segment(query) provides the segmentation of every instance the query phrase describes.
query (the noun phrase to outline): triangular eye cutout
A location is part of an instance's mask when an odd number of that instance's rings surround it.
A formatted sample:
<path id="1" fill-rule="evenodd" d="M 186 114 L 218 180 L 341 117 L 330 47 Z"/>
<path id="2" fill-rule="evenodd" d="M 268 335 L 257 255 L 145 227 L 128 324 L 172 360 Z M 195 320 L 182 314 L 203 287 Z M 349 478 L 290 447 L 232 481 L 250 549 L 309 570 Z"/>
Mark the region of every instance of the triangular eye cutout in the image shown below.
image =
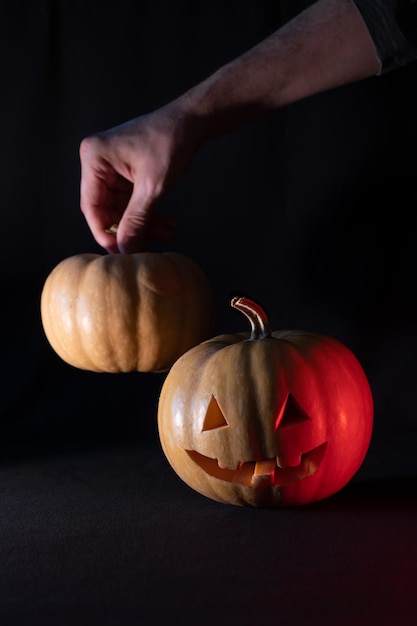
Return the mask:
<path id="1" fill-rule="evenodd" d="M 306 413 L 302 410 L 296 402 L 293 396 L 289 393 L 285 402 L 276 420 L 275 425 L 275 429 L 282 428 L 299 424 L 306 421 L 310 419 Z"/>
<path id="2" fill-rule="evenodd" d="M 203 426 L 203 431 L 212 430 L 218 428 L 223 427 L 228 425 L 222 412 L 214 396 L 212 396 L 208 406 Z"/>

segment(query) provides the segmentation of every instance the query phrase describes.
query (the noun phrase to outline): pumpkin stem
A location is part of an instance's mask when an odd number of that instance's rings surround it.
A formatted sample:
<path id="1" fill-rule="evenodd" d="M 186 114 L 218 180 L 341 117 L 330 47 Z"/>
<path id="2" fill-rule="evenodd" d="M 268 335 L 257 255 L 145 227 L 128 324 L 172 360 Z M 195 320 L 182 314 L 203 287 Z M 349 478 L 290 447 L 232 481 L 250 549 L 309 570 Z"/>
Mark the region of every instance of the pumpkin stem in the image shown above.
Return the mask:
<path id="1" fill-rule="evenodd" d="M 247 298 L 237 296 L 232 298 L 231 303 L 232 307 L 242 312 L 249 320 L 251 324 L 251 334 L 248 340 L 256 340 L 271 337 L 271 330 L 269 325 L 269 321 L 266 314 L 260 305 Z"/>

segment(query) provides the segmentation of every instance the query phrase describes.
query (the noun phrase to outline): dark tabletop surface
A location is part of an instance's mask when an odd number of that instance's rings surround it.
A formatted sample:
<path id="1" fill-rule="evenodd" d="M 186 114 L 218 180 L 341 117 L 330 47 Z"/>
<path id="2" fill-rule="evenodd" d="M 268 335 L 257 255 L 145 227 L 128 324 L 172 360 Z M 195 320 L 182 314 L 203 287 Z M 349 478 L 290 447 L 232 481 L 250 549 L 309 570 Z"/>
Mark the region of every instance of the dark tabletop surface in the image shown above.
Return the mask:
<path id="1" fill-rule="evenodd" d="M 417 574 L 417 467 L 414 437 L 374 440 L 360 471 L 345 488 L 325 501 L 290 509 L 264 509 L 220 504 L 193 491 L 179 479 L 168 464 L 156 441 L 148 444 L 119 442 L 92 448 L 67 449 L 57 453 L 42 451 L 3 461 L 0 471 L 1 516 L 0 521 L 1 550 L 0 615 L 2 624 L 116 625 L 189 623 L 204 624 L 331 624 L 372 624 L 412 626 L 417 622 L 416 588 Z"/>

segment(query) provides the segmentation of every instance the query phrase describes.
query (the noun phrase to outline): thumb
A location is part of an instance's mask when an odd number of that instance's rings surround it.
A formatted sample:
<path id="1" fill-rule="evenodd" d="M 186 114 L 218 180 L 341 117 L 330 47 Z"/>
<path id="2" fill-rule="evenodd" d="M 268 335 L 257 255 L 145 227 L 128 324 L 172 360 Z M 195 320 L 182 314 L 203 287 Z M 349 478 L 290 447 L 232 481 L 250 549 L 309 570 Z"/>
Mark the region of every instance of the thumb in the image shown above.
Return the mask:
<path id="1" fill-rule="evenodd" d="M 153 204 L 149 201 L 145 201 L 139 191 L 134 188 L 132 195 L 119 224 L 117 230 L 117 243 L 120 252 L 127 254 L 144 251 L 147 246 L 149 222 Z"/>

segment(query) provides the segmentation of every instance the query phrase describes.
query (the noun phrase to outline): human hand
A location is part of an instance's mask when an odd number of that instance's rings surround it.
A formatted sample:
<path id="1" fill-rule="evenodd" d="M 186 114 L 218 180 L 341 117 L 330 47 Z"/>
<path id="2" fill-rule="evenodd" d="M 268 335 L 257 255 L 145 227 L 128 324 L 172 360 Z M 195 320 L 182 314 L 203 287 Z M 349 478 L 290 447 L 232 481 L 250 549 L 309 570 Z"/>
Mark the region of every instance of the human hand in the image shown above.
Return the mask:
<path id="1" fill-rule="evenodd" d="M 180 112 L 174 103 L 149 114 L 136 118 L 121 125 L 83 139 L 80 146 L 81 172 L 81 209 L 97 243 L 111 253 L 130 253 L 146 250 L 152 241 L 169 241 L 176 228 L 175 218 L 156 214 L 154 210 L 157 201 L 185 170 L 198 146 L 198 133 L 192 131 L 189 120 Z"/>
<path id="2" fill-rule="evenodd" d="M 201 143 L 206 139 L 224 134 L 267 112 L 323 91 L 376 74 L 380 68 L 372 38 L 356 6 L 348 0 L 320 0 L 247 52 L 227 64 L 171 103 L 154 112 L 83 140 L 80 147 L 81 169 L 81 208 L 97 242 L 111 252 L 132 252 L 145 249 L 153 239 L 170 239 L 175 227 L 173 221 L 154 212 L 156 202 L 183 172 Z M 118 223 L 117 239 L 106 230 Z M 329 50 L 337 50 L 336 56 L 329 54 Z"/>

